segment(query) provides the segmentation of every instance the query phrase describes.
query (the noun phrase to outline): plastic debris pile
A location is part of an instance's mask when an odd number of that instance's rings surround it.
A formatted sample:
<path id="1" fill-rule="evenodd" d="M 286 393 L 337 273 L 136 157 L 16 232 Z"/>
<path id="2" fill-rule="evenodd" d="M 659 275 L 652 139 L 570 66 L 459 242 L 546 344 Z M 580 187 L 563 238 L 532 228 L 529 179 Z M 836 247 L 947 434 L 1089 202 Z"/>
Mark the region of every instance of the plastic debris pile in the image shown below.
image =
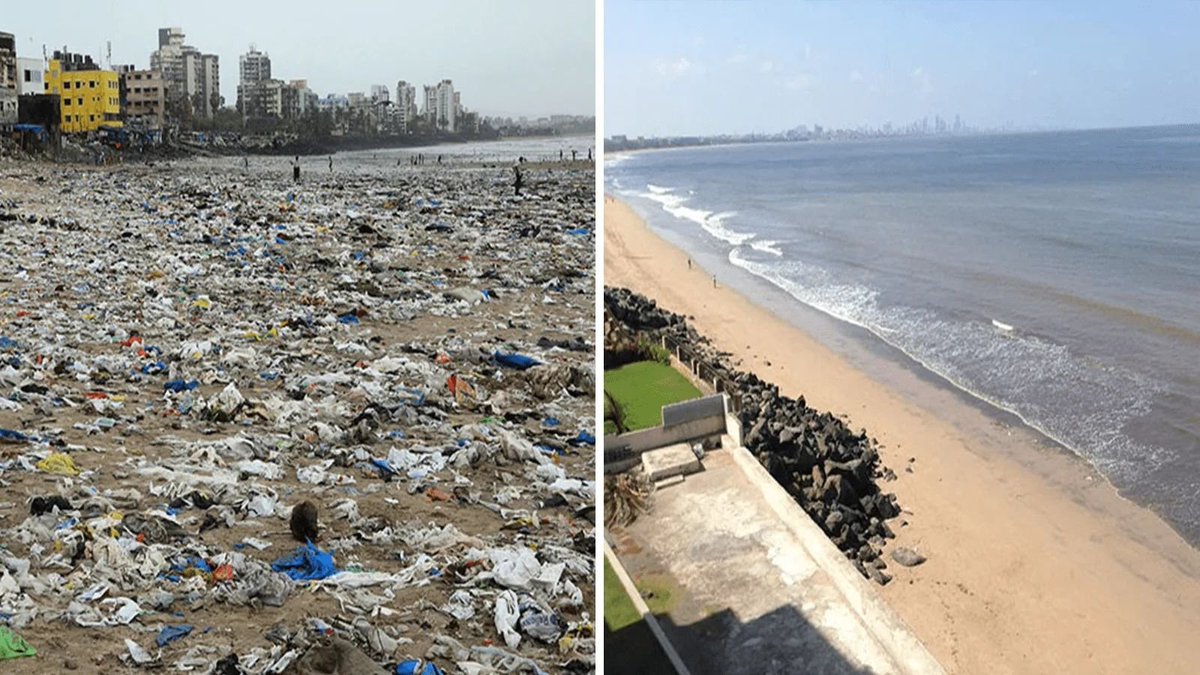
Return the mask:
<path id="1" fill-rule="evenodd" d="M 593 173 L 577 169 L 532 178 L 524 196 L 512 197 L 508 171 L 494 168 L 363 168 L 339 156 L 339 173 L 308 175 L 293 185 L 288 160 L 196 160 L 176 165 L 97 170 L 10 163 L 0 173 L 0 617 L 0 658 L 23 658 L 24 672 L 147 668 L 206 674 L 318 672 L 333 658 L 344 672 L 512 673 L 591 672 L 594 662 L 594 254 Z M 289 526 L 292 508 L 306 500 L 316 507 L 301 542 Z"/>

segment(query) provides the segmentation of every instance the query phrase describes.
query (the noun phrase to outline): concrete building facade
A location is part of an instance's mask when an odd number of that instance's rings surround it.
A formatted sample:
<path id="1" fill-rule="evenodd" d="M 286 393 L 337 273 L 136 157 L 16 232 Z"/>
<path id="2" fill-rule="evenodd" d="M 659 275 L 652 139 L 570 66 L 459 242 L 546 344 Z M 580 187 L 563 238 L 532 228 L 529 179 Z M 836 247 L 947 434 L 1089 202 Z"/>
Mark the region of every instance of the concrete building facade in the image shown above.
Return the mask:
<path id="1" fill-rule="evenodd" d="M 132 126 L 148 130 L 160 130 L 164 127 L 166 110 L 166 89 L 162 74 L 153 70 L 130 70 L 121 74 L 123 110 L 126 121 Z"/>
<path id="2" fill-rule="evenodd" d="M 252 44 L 250 50 L 239 57 L 239 83 L 244 85 L 271 79 L 271 61 L 268 53 L 260 52 Z"/>
<path id="3" fill-rule="evenodd" d="M 17 87 L 19 95 L 41 94 L 45 93 L 45 77 L 46 67 L 44 59 L 38 58 L 19 58 L 17 60 Z"/>
<path id="4" fill-rule="evenodd" d="M 424 97 L 425 103 L 423 114 L 438 130 L 454 133 L 458 130 L 458 119 L 460 115 L 460 100 L 455 91 L 451 80 L 445 79 L 436 85 L 424 87 Z"/>
<path id="5" fill-rule="evenodd" d="M 94 131 L 102 127 L 121 127 L 120 88 L 119 76 L 115 71 L 103 70 L 89 56 L 55 51 L 46 74 L 46 93 L 57 95 L 61 97 L 62 132 L 67 133 L 84 133 Z"/>
<path id="6" fill-rule="evenodd" d="M 238 85 L 238 107 L 245 119 L 255 119 L 272 117 L 283 118 L 283 83 L 278 80 L 269 79 Z"/>
<path id="7" fill-rule="evenodd" d="M 16 123 L 18 118 L 18 91 L 17 60 L 15 48 L 15 36 L 10 33 L 0 33 L 0 126 L 8 126 Z"/>
<path id="8" fill-rule="evenodd" d="M 176 115 L 190 115 L 210 118 L 221 105 L 220 93 L 219 60 L 216 54 L 203 54 L 197 48 L 184 44 L 185 36 L 180 27 L 159 28 L 158 48 L 150 57 L 151 70 L 158 70 L 162 75 L 166 89 L 168 105 Z"/>
<path id="9" fill-rule="evenodd" d="M 396 86 L 396 112 L 399 128 L 405 132 L 410 131 L 410 126 L 416 119 L 418 112 L 415 86 L 401 79 Z"/>

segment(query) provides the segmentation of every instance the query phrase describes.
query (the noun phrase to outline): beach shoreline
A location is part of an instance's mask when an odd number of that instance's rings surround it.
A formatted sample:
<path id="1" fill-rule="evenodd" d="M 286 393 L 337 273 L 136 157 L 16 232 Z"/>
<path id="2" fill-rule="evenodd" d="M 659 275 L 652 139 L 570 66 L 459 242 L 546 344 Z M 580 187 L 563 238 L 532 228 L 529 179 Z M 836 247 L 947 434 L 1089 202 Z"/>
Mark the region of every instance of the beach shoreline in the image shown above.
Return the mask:
<path id="1" fill-rule="evenodd" d="M 951 672 L 1194 672 L 1200 660 L 1190 652 L 1189 637 L 1200 632 L 1200 554 L 1153 512 L 1121 497 L 1088 463 L 1021 425 L 1005 425 L 949 388 L 922 379 L 897 363 L 883 377 L 848 361 L 793 324 L 756 305 L 723 284 L 714 288 L 712 277 L 681 250 L 654 234 L 629 206 L 608 195 L 605 206 L 605 285 L 625 287 L 657 301 L 663 308 L 690 317 L 693 326 L 744 368 L 779 386 L 786 396 L 804 395 L 811 406 L 845 415 L 854 430 L 863 427 L 880 442 L 883 461 L 899 478 L 880 487 L 897 495 L 905 514 L 891 523 L 898 540 L 888 545 L 918 548 L 930 561 L 917 568 L 888 567 L 896 580 L 879 591 L 942 663 Z"/>

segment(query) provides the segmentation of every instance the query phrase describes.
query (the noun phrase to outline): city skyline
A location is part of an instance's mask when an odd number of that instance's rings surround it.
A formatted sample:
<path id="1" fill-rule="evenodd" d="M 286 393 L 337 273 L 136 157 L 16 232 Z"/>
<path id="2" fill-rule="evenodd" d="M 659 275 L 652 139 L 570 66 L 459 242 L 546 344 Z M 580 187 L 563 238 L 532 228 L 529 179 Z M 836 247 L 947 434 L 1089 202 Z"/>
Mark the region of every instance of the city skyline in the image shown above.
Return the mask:
<path id="1" fill-rule="evenodd" d="M 1192 67 L 1200 58 L 1200 44 L 1188 30 L 1200 20 L 1200 4 L 1161 1 L 1150 6 L 1086 6 L 1062 3 L 923 3 L 639 2 L 612 0 L 605 3 L 605 135 L 656 136 L 775 133 L 803 125 L 855 129 L 958 114 L 982 128 L 1085 128 L 1160 125 L 1200 121 L 1200 76 Z"/>
<path id="2" fill-rule="evenodd" d="M 97 62 L 106 63 L 106 43 L 112 41 L 112 64 L 148 68 L 160 28 L 181 27 L 188 44 L 205 53 L 218 54 L 221 63 L 220 92 L 226 107 L 236 106 L 239 57 L 252 46 L 271 55 L 274 77 L 284 80 L 304 79 L 319 96 L 369 91 L 374 83 L 394 87 L 398 79 L 420 84 L 452 79 L 457 88 L 470 92 L 470 107 L 482 115 L 539 117 L 554 114 L 594 114 L 594 3 L 577 1 L 563 3 L 534 0 L 511 7 L 473 0 L 455 0 L 435 6 L 396 7 L 378 2 L 341 2 L 336 13 L 320 11 L 320 6 L 294 3 L 286 7 L 239 4 L 218 0 L 200 10 L 145 1 L 120 3 L 118 7 L 81 4 L 55 21 L 45 21 L 32 12 L 6 17 L 3 30 L 14 33 L 19 57 L 38 57 L 66 47 L 73 52 L 91 55 Z M 538 63 L 555 63 L 554 69 L 539 68 Z"/>

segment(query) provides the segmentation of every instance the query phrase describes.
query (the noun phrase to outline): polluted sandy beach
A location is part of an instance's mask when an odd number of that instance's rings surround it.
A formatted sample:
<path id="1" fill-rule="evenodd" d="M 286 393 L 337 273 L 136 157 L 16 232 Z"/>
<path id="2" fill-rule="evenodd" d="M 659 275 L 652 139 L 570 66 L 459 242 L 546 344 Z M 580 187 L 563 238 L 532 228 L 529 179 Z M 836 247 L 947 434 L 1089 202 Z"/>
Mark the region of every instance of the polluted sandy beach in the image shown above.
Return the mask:
<path id="1" fill-rule="evenodd" d="M 128 672 L 146 668 L 215 673 L 396 672 L 430 663 L 449 672 L 589 672 L 594 666 L 594 174 L 590 163 L 530 167 L 521 196 L 514 198 L 510 165 L 402 166 L 346 160 L 306 160 L 300 184 L 293 184 L 289 159 L 237 158 L 94 169 L 27 162 L 0 164 L 0 544 L 0 617 L 38 655 L 20 661 L 21 673 Z M 293 507 L 307 500 L 316 508 L 317 541 L 300 543 L 289 525 Z"/>

